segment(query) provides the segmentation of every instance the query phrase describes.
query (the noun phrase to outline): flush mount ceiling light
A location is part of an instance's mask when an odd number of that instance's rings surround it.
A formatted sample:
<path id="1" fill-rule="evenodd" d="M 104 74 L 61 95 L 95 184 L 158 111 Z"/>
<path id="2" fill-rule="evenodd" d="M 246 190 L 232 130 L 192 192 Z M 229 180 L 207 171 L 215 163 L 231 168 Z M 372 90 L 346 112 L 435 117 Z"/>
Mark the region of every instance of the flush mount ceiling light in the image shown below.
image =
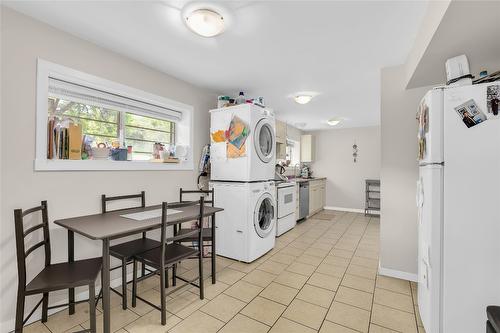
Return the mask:
<path id="1" fill-rule="evenodd" d="M 189 29 L 195 33 L 201 36 L 206 37 L 212 37 L 216 36 L 220 34 L 224 31 L 224 20 L 223 16 L 216 12 L 212 10 L 208 9 L 197 9 L 187 14 L 185 18 L 185 22 Z"/>
<path id="2" fill-rule="evenodd" d="M 295 102 L 303 105 L 308 103 L 312 100 L 313 96 L 311 95 L 296 95 L 294 98 Z"/>
<path id="3" fill-rule="evenodd" d="M 327 121 L 328 125 L 333 126 L 335 126 L 339 124 L 341 120 L 342 119 L 337 118 L 333 118 Z"/>

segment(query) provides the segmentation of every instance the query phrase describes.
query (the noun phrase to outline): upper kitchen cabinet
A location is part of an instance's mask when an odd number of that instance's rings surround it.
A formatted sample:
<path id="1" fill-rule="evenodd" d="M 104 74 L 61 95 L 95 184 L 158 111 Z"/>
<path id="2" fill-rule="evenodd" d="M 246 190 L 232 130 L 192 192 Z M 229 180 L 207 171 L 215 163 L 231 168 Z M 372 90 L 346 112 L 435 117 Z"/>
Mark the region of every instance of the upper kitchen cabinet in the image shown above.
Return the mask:
<path id="1" fill-rule="evenodd" d="M 287 127 L 286 123 L 278 120 L 276 120 L 276 141 L 277 143 L 286 144 L 287 134 Z"/>
<path id="2" fill-rule="evenodd" d="M 308 134 L 306 135 L 301 135 L 300 148 L 301 153 L 300 151 L 301 162 L 313 162 L 314 158 L 314 139 L 313 135 Z"/>

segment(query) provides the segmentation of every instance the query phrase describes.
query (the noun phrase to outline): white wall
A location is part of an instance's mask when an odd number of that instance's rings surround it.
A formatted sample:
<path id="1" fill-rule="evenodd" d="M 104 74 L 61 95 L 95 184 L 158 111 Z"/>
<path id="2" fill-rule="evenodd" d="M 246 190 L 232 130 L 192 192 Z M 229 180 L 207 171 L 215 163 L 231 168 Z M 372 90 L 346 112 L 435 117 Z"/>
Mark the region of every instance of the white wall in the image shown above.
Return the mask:
<path id="1" fill-rule="evenodd" d="M 327 177 L 326 198 L 326 206 L 331 207 L 349 209 L 363 210 L 365 205 L 365 179 L 379 179 L 380 175 L 380 127 L 363 127 L 356 128 L 324 130 L 309 132 L 314 135 L 315 147 L 314 161 L 311 165 L 314 177 Z M 353 143 L 358 144 L 358 159 L 356 163 L 353 162 Z"/>
<path id="2" fill-rule="evenodd" d="M 382 69 L 381 76 L 381 199 L 380 261 L 381 273 L 398 277 L 415 280 L 417 272 L 417 212 L 415 200 L 416 190 L 416 182 L 418 177 L 416 132 L 417 134 L 416 111 L 422 97 L 432 87 L 424 87 L 415 89 L 405 90 L 406 83 L 405 66 L 398 66 Z"/>
<path id="3" fill-rule="evenodd" d="M 1 333 L 13 328 L 17 281 L 17 274 L 14 235 L 13 208 L 28 208 L 39 204 L 41 200 L 48 200 L 50 220 L 100 212 L 99 196 L 103 193 L 112 194 L 134 193 L 145 189 L 148 204 L 177 200 L 180 186 L 191 188 L 195 186 L 196 170 L 192 171 L 54 172 L 33 172 L 33 163 L 35 152 L 35 103 L 36 63 L 37 57 L 107 79 L 194 106 L 194 146 L 195 166 L 202 146 L 208 142 L 209 123 L 208 110 L 215 107 L 215 94 L 198 88 L 68 34 L 6 8 L 2 8 L 1 25 L 1 82 L 2 86 L 1 117 L 1 173 L 2 183 L 1 192 L 0 241 L 1 259 L 0 312 Z M 51 224 L 53 262 L 65 260 L 67 252 L 66 231 Z M 100 255 L 101 244 L 76 236 L 76 258 Z M 39 252 L 31 258 L 28 269 L 32 274 L 41 268 L 43 255 Z M 66 293 L 53 293 L 52 301 L 60 300 Z M 27 303 L 28 308 L 33 304 L 33 300 Z"/>

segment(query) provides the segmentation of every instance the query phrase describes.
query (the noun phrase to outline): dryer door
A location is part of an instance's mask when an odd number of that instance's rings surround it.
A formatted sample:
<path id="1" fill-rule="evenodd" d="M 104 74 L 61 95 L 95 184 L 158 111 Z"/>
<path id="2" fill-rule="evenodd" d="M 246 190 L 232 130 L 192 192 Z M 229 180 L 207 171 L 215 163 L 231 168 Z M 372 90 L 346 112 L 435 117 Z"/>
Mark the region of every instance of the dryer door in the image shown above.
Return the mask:
<path id="1" fill-rule="evenodd" d="M 254 225 L 256 233 L 262 238 L 264 238 L 270 235 L 274 227 L 276 210 L 275 207 L 275 202 L 271 194 L 266 192 L 258 199 L 255 209 L 254 216 Z M 274 233 L 271 235 L 274 237 Z"/>
<path id="2" fill-rule="evenodd" d="M 255 128 L 254 135 L 255 149 L 261 161 L 265 163 L 269 163 L 272 159 L 275 153 L 275 134 L 273 124 L 273 122 L 266 118 L 260 120 L 257 124 Z"/>

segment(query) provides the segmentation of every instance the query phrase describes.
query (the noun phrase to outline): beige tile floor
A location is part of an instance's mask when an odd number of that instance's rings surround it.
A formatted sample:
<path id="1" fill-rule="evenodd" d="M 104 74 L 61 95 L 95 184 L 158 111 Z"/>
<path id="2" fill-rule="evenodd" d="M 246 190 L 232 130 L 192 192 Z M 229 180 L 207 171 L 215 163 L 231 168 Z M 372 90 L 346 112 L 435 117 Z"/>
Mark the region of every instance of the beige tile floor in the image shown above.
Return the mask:
<path id="1" fill-rule="evenodd" d="M 377 333 L 402 332 L 423 333 L 416 303 L 416 285 L 407 281 L 390 278 L 378 275 L 379 219 L 375 217 L 366 217 L 361 214 L 327 211 L 323 211 L 311 218 L 277 239 L 276 247 L 254 263 L 246 264 L 223 258 L 217 260 L 217 284 L 211 285 L 210 278 L 206 280 L 206 296 L 204 300 L 199 299 L 196 287 L 186 287 L 167 297 L 168 318 L 166 326 L 160 325 L 160 315 L 158 311 L 139 301 L 137 307 L 122 311 L 119 297 L 112 293 L 112 331 L 122 333 L 162 332 L 183 333 L 209 333 L 213 332 L 234 333 L 295 333 L 304 332 L 335 333 L 362 332 Z M 27 327 L 25 332 L 57 333 L 77 331 L 88 327 L 88 307 L 84 304 L 79 304 L 75 316 L 68 316 L 65 310 L 51 316 L 46 324 L 38 322 Z M 159 304 L 158 280 L 153 278 L 140 283 L 139 292 L 144 298 Z M 180 274 L 188 277 L 197 275 L 196 261 L 183 263 L 179 270 Z M 98 325 L 102 325 L 102 313 L 98 311 Z M 210 264 L 207 260 L 205 272 L 209 272 Z"/>

